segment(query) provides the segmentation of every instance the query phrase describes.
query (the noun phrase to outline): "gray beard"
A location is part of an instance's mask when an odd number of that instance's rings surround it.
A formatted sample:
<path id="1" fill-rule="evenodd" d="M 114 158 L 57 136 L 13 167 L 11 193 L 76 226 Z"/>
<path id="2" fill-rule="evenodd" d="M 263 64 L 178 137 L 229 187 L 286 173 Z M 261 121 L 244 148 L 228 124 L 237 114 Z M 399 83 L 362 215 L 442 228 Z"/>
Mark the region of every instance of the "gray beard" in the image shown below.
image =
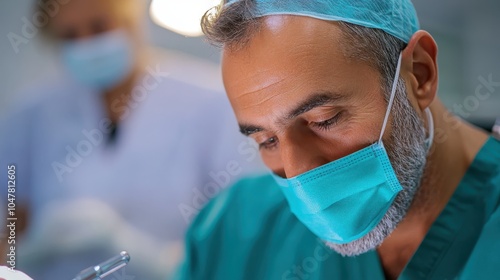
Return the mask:
<path id="1" fill-rule="evenodd" d="M 426 161 L 427 150 L 425 144 L 426 135 L 423 123 L 415 110 L 411 105 L 407 97 L 404 81 L 400 79 L 397 86 L 397 90 L 391 113 L 392 119 L 392 134 L 389 140 L 384 143 L 391 163 L 399 181 L 403 189 L 398 194 L 387 212 L 377 226 L 366 235 L 359 239 L 345 244 L 338 244 L 326 242 L 328 246 L 343 256 L 354 256 L 359 255 L 376 248 L 393 232 L 406 215 L 419 189 L 422 176 Z"/>

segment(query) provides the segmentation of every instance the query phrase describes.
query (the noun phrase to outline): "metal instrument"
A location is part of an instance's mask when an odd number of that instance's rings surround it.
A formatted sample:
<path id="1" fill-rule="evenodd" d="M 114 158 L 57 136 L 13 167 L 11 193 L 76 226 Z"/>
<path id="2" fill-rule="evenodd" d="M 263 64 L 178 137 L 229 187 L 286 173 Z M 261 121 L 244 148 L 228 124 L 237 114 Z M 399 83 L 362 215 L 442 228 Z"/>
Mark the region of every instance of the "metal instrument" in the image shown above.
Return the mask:
<path id="1" fill-rule="evenodd" d="M 120 254 L 105 261 L 95 266 L 90 267 L 81 271 L 73 280 L 100 280 L 127 265 L 130 260 L 130 255 L 126 251 L 122 251 Z"/>

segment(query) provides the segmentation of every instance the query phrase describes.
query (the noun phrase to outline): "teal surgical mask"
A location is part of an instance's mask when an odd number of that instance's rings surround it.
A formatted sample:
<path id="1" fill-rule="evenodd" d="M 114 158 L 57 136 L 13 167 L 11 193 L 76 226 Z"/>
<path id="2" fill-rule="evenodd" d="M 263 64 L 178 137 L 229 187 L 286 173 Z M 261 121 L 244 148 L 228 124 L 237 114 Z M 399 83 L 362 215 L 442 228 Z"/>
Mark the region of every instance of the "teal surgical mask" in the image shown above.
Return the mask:
<path id="1" fill-rule="evenodd" d="M 101 91 L 109 89 L 117 85 L 121 82 L 132 72 L 134 61 L 134 55 L 131 41 L 125 30 L 114 30 L 91 37 L 87 39 L 65 42 L 62 47 L 62 57 L 64 65 L 76 80 L 84 85 Z"/>
<path id="2" fill-rule="evenodd" d="M 292 211 L 301 222 L 320 238 L 328 242 L 339 244 L 345 244 L 356 240 L 364 236 L 376 227 L 388 210 L 402 187 L 392 166 L 382 140 L 383 136 L 393 103 L 400 71 L 401 59 L 400 55 L 389 102 L 379 139 L 376 143 L 354 153 L 289 179 L 285 179 L 277 176 L 275 178 L 282 190 Z M 432 142 L 433 129 L 432 116 L 429 109 L 425 109 L 428 124 L 430 137 L 425 141 L 428 150 Z"/>

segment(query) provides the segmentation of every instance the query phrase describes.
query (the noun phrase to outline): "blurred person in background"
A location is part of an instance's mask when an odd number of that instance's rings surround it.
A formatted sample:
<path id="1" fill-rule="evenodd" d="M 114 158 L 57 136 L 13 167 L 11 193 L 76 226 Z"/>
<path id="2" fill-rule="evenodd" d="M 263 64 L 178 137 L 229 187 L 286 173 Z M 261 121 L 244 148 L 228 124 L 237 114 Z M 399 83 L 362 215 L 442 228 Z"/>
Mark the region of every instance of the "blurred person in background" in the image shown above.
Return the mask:
<path id="1" fill-rule="evenodd" d="M 183 256 L 182 239 L 187 225 L 204 203 L 218 191 L 245 174 L 260 170 L 254 147 L 234 131 L 237 125 L 223 93 L 212 92 L 169 78 L 168 71 L 159 61 L 151 59 L 143 33 L 142 23 L 146 5 L 145 1 L 127 0 L 72 0 L 61 6 L 54 0 L 39 0 L 36 9 L 58 4 L 60 9 L 44 28 L 44 34 L 59 50 L 61 61 L 67 71 L 57 80 L 34 86 L 38 97 L 14 107 L 2 122 L 2 131 L 9 131 L 0 138 L 1 165 L 16 164 L 16 197 L 19 235 L 17 242 L 17 267 L 36 279 L 70 279 L 81 270 L 108 258 L 126 249 L 132 257 L 125 273 L 139 279 L 165 279 Z"/>

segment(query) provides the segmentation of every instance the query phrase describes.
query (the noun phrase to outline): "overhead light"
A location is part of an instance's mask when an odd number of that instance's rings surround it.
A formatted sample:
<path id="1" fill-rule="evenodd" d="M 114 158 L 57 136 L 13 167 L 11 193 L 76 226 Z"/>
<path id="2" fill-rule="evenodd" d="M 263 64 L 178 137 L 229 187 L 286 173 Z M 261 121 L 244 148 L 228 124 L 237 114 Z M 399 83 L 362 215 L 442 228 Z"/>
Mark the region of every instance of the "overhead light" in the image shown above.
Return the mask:
<path id="1" fill-rule="evenodd" d="M 150 7 L 150 15 L 153 21 L 160 26 L 177 33 L 187 36 L 193 37 L 202 35 L 202 31 L 200 25 L 201 18 L 207 10 L 219 4 L 221 0 L 153 0 Z"/>

